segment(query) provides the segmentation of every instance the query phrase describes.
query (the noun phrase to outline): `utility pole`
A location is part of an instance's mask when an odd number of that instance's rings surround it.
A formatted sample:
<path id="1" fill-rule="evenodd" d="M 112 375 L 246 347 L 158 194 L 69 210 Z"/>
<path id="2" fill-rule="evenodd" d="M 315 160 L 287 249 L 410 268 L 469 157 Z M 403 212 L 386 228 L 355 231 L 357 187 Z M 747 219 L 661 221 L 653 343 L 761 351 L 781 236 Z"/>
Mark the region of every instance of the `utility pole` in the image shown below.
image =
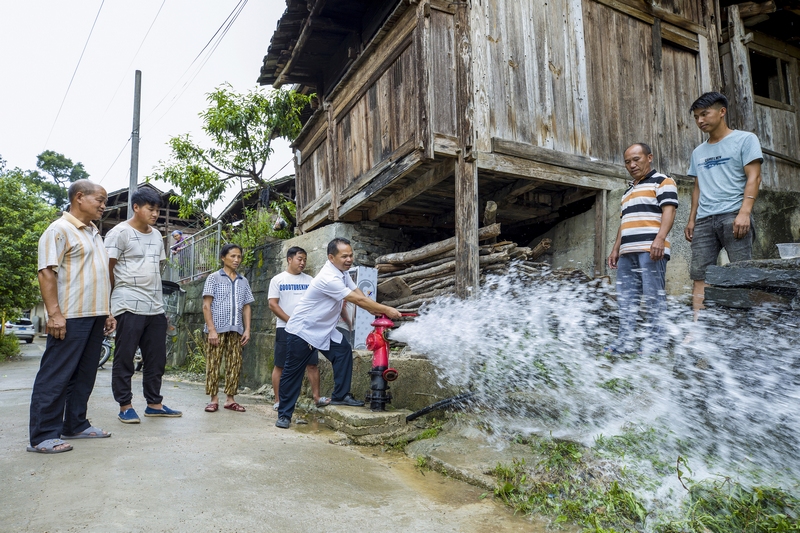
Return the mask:
<path id="1" fill-rule="evenodd" d="M 128 219 L 132 218 L 133 214 L 133 205 L 131 199 L 137 189 L 138 181 L 139 138 L 140 120 L 141 86 L 141 71 L 136 69 L 135 74 L 134 109 L 133 114 L 133 123 L 131 139 L 132 143 L 130 173 L 128 209 Z"/>

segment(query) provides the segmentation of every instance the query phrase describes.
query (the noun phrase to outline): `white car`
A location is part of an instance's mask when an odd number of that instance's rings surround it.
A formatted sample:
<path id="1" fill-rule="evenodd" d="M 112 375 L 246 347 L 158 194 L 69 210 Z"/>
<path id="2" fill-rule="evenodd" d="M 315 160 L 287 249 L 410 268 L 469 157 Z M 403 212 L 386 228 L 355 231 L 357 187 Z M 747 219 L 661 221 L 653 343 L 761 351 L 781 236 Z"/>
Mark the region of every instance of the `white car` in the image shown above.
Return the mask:
<path id="1" fill-rule="evenodd" d="M 14 322 L 7 321 L 5 325 L 5 334 L 8 335 L 14 334 L 19 340 L 24 340 L 28 343 L 32 343 L 35 335 L 34 327 L 30 319 L 22 318 Z"/>

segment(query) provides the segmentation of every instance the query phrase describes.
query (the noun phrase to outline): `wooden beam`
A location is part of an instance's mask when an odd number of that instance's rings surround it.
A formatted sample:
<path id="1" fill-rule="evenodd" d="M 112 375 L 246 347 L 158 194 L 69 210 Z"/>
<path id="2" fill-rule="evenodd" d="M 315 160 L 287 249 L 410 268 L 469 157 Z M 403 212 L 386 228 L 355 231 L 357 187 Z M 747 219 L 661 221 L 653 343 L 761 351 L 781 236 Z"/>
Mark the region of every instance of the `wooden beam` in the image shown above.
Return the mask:
<path id="1" fill-rule="evenodd" d="M 424 215 L 408 215 L 402 214 L 390 213 L 382 216 L 377 220 L 381 223 L 402 226 L 429 227 L 433 227 L 433 217 Z"/>
<path id="2" fill-rule="evenodd" d="M 407 141 L 388 156 L 359 177 L 339 193 L 340 202 L 346 201 L 356 194 L 373 181 L 375 177 L 394 167 L 401 160 L 414 150 L 414 140 Z"/>
<path id="3" fill-rule="evenodd" d="M 762 152 L 767 155 L 786 161 L 800 167 L 800 159 L 794 158 L 790 156 L 768 149 L 762 147 Z"/>
<path id="4" fill-rule="evenodd" d="M 498 203 L 498 206 L 501 208 L 513 202 L 519 196 L 535 189 L 541 185 L 541 182 L 528 179 L 517 179 L 516 181 L 507 185 L 492 195 L 491 200 Z"/>
<path id="5" fill-rule="evenodd" d="M 417 7 L 417 23 L 414 33 L 416 58 L 417 62 L 415 66 L 418 87 L 417 102 L 418 108 L 417 127 L 415 133 L 417 141 L 417 148 L 423 151 L 423 158 L 428 159 L 434 159 L 434 152 L 432 128 L 430 119 L 431 113 L 431 101 L 429 95 L 432 89 L 429 78 L 429 71 L 431 63 L 429 58 L 430 50 L 430 5 L 426 2 L 420 2 Z"/>
<path id="6" fill-rule="evenodd" d="M 433 137 L 433 147 L 434 155 L 438 156 L 453 157 L 457 157 L 459 151 L 458 138 L 448 135 L 437 133 Z"/>
<path id="7" fill-rule="evenodd" d="M 439 183 L 454 173 L 454 163 L 446 160 L 441 162 L 418 178 L 414 179 L 409 186 L 401 188 L 401 189 L 380 202 L 369 210 L 369 219 L 373 220 L 391 211 L 429 189 L 431 187 Z"/>
<path id="8" fill-rule="evenodd" d="M 753 93 L 748 49 L 744 41 L 745 37 L 745 30 L 737 5 L 732 5 L 728 8 L 728 31 L 731 55 L 733 66 L 732 72 L 733 82 L 733 108 L 735 121 L 731 126 L 745 131 L 754 132 L 756 127 Z"/>
<path id="9" fill-rule="evenodd" d="M 494 152 L 560 167 L 578 170 L 595 174 L 599 174 L 616 178 L 629 179 L 629 175 L 623 166 L 593 160 L 587 156 L 565 153 L 524 143 L 506 140 L 494 137 L 492 141 L 492 148 Z"/>
<path id="10" fill-rule="evenodd" d="M 607 198 L 607 190 L 601 190 L 596 192 L 595 209 L 595 232 L 594 255 L 594 277 L 605 275 L 606 255 L 605 247 L 607 227 L 606 220 Z"/>
<path id="11" fill-rule="evenodd" d="M 470 25 L 470 6 L 467 0 L 459 0 L 453 3 L 455 10 L 454 19 L 455 23 L 454 40 L 456 59 L 455 87 L 457 116 L 456 123 L 460 150 L 455 167 L 455 209 L 456 217 L 455 278 L 455 294 L 462 298 L 474 298 L 478 296 L 480 278 L 479 273 L 479 256 L 478 233 L 479 224 L 478 201 L 478 169 L 472 154 L 473 134 L 474 95 L 472 79 L 472 53 Z"/>
<path id="12" fill-rule="evenodd" d="M 603 189 L 612 190 L 626 187 L 627 181 L 621 177 L 611 177 L 573 169 L 560 167 L 527 159 L 500 154 L 480 152 L 476 154 L 479 170 L 515 177 L 526 178 L 546 182 L 564 184 L 586 188 Z"/>
<path id="13" fill-rule="evenodd" d="M 302 54 L 304 48 L 313 31 L 312 26 L 312 19 L 320 13 L 327 0 L 316 0 L 309 14 L 304 23 L 297 41 L 292 50 L 291 55 L 279 74 L 277 73 L 276 80 L 273 84 L 273 88 L 280 88 L 283 84 L 287 82 L 292 68 Z"/>
<path id="14" fill-rule="evenodd" d="M 396 162 L 386 167 L 371 180 L 358 192 L 338 208 L 338 216 L 343 216 L 349 212 L 359 207 L 368 200 L 375 194 L 398 179 L 406 175 L 422 163 L 421 151 L 414 151 Z"/>

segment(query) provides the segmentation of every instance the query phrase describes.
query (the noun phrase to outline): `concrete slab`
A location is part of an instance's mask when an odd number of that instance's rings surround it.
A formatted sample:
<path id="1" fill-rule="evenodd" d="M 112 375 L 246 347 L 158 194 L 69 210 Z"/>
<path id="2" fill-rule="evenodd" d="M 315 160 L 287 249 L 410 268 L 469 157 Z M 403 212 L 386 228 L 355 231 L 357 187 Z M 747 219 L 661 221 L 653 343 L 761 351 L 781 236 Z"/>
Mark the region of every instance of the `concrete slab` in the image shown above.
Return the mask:
<path id="1" fill-rule="evenodd" d="M 338 435 L 316 422 L 281 430 L 274 427 L 275 416 L 270 404 L 247 397 L 236 398 L 249 410 L 245 413 L 202 411 L 207 399 L 200 385 L 166 381 L 163 388 L 166 405 L 185 411 L 182 419 L 143 418 L 140 425 L 123 425 L 116 420 L 117 407 L 110 393 L 110 370 L 100 370 L 88 411 L 93 424 L 113 432 L 109 439 L 73 441 L 74 451 L 50 456 L 26 452 L 30 390 L 43 346 L 39 339 L 31 345 L 22 345 L 25 355 L 20 361 L 0 363 L 0 484 L 3 488 L 3 504 L 0 508 L 0 530 L 8 532 L 227 532 L 346 532 L 362 530 L 437 532 L 544 532 L 544 527 L 512 514 L 492 498 L 481 499 L 482 490 L 435 474 L 422 472 L 406 457 L 386 449 L 331 445 Z M 138 378 L 134 385 L 134 406 L 141 412 L 144 408 Z"/>

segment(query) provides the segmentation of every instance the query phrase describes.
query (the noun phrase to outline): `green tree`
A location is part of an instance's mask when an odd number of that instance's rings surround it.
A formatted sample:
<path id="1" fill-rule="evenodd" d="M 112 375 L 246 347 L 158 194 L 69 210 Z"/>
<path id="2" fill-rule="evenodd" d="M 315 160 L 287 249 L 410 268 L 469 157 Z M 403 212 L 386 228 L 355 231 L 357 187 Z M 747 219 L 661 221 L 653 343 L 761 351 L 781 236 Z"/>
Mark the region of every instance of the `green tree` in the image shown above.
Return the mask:
<path id="1" fill-rule="evenodd" d="M 68 188 L 70 184 L 80 179 L 88 179 L 89 175 L 81 162 L 76 163 L 62 154 L 50 150 L 46 150 L 37 156 L 37 167 L 39 171 L 30 171 L 27 176 L 38 185 L 48 202 L 59 210 L 65 210 L 68 204 Z"/>
<path id="2" fill-rule="evenodd" d="M 0 251 L 0 315 L 4 325 L 6 316 L 19 310 L 29 308 L 37 302 L 39 297 L 37 274 L 37 249 L 39 237 L 57 215 L 56 210 L 41 198 L 42 191 L 35 182 L 30 180 L 28 175 L 20 169 L 6 170 L 4 161 L 0 158 Z"/>
<path id="3" fill-rule="evenodd" d="M 177 187 L 182 193 L 173 199 L 178 203 L 181 216 L 189 216 L 194 210 L 204 210 L 219 199 L 232 181 L 237 182 L 244 188 L 265 185 L 263 171 L 273 151 L 270 143 L 277 138 L 295 139 L 302 127 L 301 114 L 312 98 L 294 91 L 280 90 L 267 91 L 257 88 L 243 94 L 236 93 L 229 84 L 224 84 L 206 96 L 210 106 L 200 114 L 204 131 L 212 143 L 211 147 L 203 148 L 192 140 L 188 134 L 169 139 L 172 153 L 169 161 L 160 163 L 159 168 L 147 179 L 160 179 Z"/>

